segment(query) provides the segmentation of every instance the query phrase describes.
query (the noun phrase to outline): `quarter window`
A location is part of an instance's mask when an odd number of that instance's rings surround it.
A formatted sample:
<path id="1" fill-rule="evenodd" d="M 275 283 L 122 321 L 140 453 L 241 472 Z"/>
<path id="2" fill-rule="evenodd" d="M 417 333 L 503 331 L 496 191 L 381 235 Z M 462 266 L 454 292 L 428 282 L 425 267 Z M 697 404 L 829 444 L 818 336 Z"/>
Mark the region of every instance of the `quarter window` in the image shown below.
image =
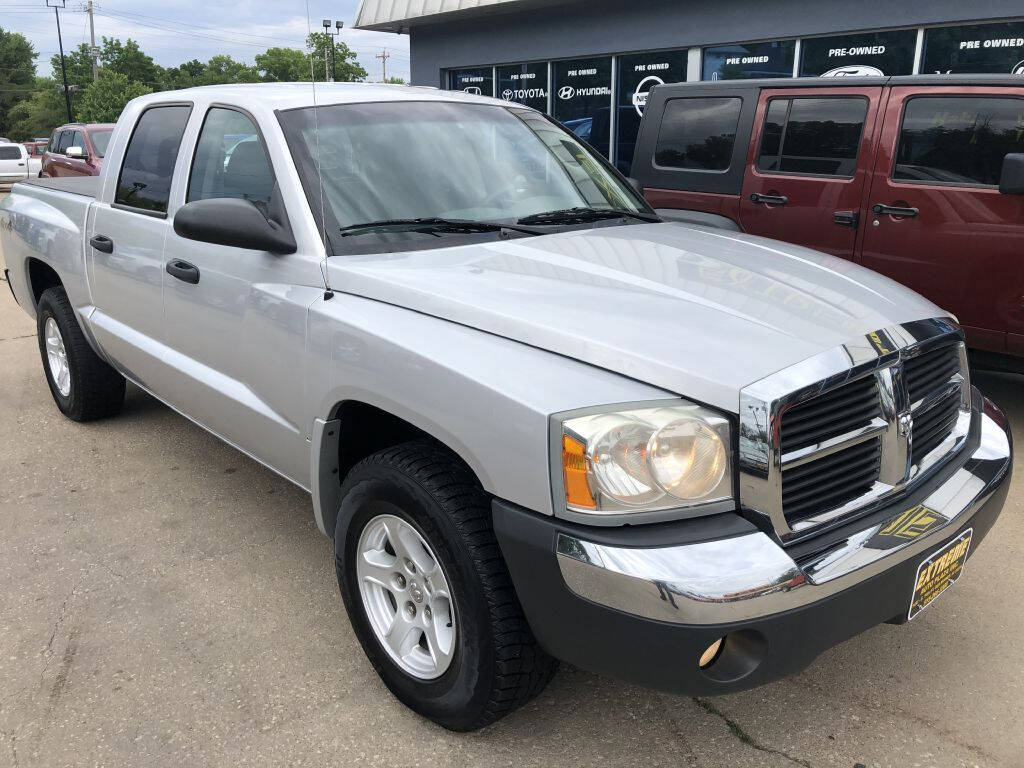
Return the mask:
<path id="1" fill-rule="evenodd" d="M 187 201 L 217 198 L 238 198 L 248 200 L 259 206 L 266 206 L 270 201 L 274 185 L 274 178 L 269 161 L 256 127 L 250 118 L 238 111 L 222 108 L 213 108 L 208 112 L 198 141 L 188 190 Z"/>
<path id="2" fill-rule="evenodd" d="M 656 148 L 655 162 L 658 166 L 691 170 L 724 171 L 730 167 L 737 130 L 742 100 L 735 97 L 719 98 L 680 98 L 667 101 Z"/>
<path id="3" fill-rule="evenodd" d="M 758 164 L 760 170 L 770 172 L 845 177 L 852 177 L 856 169 L 859 145 L 863 130 L 868 104 L 866 98 L 803 98 L 770 100 L 766 113 Z"/>
<path id="4" fill-rule="evenodd" d="M 173 173 L 181 141 L 191 110 L 190 106 L 176 105 L 150 108 L 142 114 L 128 143 L 115 195 L 115 204 L 158 213 L 166 213 Z"/>
<path id="5" fill-rule="evenodd" d="M 918 97 L 907 101 L 901 127 L 893 178 L 909 182 L 955 184 L 967 186 L 998 186 L 1005 154 L 1024 152 L 1024 99 L 1008 97 Z"/>

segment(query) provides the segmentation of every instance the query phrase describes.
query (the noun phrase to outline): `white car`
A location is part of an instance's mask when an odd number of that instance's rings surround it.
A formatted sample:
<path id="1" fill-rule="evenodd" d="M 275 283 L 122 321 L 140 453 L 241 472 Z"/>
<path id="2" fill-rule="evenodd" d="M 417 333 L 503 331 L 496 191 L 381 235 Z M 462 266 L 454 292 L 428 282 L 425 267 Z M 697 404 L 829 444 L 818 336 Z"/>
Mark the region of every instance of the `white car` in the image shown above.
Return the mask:
<path id="1" fill-rule="evenodd" d="M 0 143 L 0 189 L 9 189 L 12 184 L 25 179 L 29 177 L 29 163 L 27 150 L 22 144 L 9 143 Z"/>

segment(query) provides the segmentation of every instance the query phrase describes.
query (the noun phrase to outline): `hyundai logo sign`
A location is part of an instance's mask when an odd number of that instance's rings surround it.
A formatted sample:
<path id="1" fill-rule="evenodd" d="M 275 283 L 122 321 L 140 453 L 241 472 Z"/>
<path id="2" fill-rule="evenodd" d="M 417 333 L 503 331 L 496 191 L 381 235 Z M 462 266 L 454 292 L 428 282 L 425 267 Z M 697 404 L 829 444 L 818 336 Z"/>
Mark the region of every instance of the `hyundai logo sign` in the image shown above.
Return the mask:
<path id="1" fill-rule="evenodd" d="M 558 95 L 560 99 L 565 100 L 571 100 L 576 94 L 576 89 L 572 86 L 562 86 L 558 91 Z"/>

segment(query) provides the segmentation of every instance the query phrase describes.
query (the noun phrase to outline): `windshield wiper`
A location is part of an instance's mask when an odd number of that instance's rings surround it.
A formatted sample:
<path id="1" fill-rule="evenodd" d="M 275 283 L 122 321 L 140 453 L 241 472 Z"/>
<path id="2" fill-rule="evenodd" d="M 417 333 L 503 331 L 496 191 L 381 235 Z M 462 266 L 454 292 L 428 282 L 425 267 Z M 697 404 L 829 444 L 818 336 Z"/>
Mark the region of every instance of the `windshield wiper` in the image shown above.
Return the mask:
<path id="1" fill-rule="evenodd" d="M 538 230 L 516 224 L 508 224 L 500 222 L 480 221 L 431 217 L 418 218 L 383 220 L 352 225 L 340 228 L 341 235 L 345 237 L 384 232 L 391 230 L 406 231 L 438 235 L 443 232 L 454 233 L 497 232 L 508 230 L 534 235 L 545 234 Z"/>
<path id="2" fill-rule="evenodd" d="M 522 224 L 560 224 L 583 223 L 608 219 L 631 218 L 650 223 L 660 222 L 661 218 L 653 214 L 621 210 L 593 208 L 587 207 L 576 207 L 534 214 L 520 218 L 517 223 Z"/>

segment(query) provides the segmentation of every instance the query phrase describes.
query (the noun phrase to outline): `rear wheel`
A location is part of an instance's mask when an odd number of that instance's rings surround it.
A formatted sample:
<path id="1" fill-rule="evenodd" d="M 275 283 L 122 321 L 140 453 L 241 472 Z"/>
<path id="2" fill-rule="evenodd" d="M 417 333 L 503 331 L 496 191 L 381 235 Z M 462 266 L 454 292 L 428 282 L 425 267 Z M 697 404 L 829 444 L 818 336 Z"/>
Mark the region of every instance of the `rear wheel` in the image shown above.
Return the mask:
<path id="1" fill-rule="evenodd" d="M 125 379 L 97 355 L 86 340 L 64 289 L 58 286 L 45 290 L 40 297 L 37 308 L 37 331 L 44 370 L 54 401 L 65 416 L 76 421 L 88 421 L 116 414 L 122 408 L 125 391 Z"/>
<path id="2" fill-rule="evenodd" d="M 467 469 L 442 447 L 417 441 L 388 449 L 363 460 L 346 477 L 335 540 L 337 572 L 342 595 L 355 631 L 370 662 L 392 692 L 411 709 L 451 730 L 472 731 L 499 719 L 540 692 L 554 674 L 558 664 L 538 646 L 522 612 L 491 526 L 490 500 Z"/>

